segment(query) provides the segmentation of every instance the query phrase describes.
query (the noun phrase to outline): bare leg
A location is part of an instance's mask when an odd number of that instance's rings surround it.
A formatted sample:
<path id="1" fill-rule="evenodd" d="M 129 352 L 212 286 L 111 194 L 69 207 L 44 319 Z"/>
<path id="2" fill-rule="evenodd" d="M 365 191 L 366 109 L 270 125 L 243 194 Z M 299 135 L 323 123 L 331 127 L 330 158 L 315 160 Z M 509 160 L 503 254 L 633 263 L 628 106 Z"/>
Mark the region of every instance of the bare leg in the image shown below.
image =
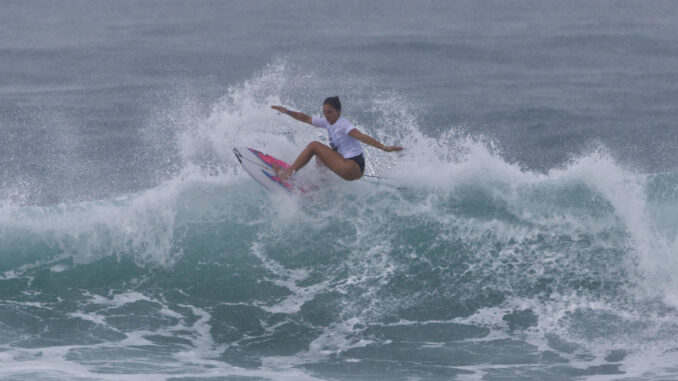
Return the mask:
<path id="1" fill-rule="evenodd" d="M 276 170 L 276 173 L 283 181 L 290 177 L 293 173 L 302 168 L 308 163 L 313 156 L 316 156 L 322 163 L 336 174 L 345 180 L 349 181 L 359 179 L 362 175 L 359 166 L 354 161 L 344 158 L 331 148 L 315 140 L 309 144 L 301 153 L 289 169 L 282 171 Z"/>

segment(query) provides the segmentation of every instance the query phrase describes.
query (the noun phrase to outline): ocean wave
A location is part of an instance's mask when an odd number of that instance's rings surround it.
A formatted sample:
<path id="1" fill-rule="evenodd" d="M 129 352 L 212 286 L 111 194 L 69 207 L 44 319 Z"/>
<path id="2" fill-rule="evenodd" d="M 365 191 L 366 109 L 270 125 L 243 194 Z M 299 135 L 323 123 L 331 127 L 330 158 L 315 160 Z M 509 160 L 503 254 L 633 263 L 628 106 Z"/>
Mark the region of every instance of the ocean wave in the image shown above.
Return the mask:
<path id="1" fill-rule="evenodd" d="M 639 351 L 665 351 L 674 348 L 676 303 L 675 241 L 678 179 L 674 173 L 643 175 L 624 168 L 603 146 L 575 158 L 565 166 L 542 173 L 529 172 L 503 158 L 500 147 L 481 136 L 473 136 L 453 127 L 435 138 L 422 133 L 413 114 L 398 96 L 377 97 L 370 105 L 374 126 L 358 118 L 356 126 L 389 143 L 402 143 L 407 150 L 399 156 L 367 148 L 368 174 L 381 177 L 346 183 L 309 166 L 298 174 L 306 181 L 320 183 L 319 191 L 290 197 L 268 194 L 240 170 L 230 147 L 253 146 L 290 161 L 308 141 L 320 138 L 320 132 L 275 114 L 268 106 L 283 102 L 279 91 L 286 72 L 282 62 L 230 91 L 204 116 L 190 112 L 165 132 L 157 150 L 167 149 L 180 166 L 174 177 L 147 190 L 101 200 L 55 205 L 27 205 L 10 196 L 0 207 L 0 278 L 9 318 L 1 318 L 0 333 L 12 350 L 28 346 L 69 346 L 59 355 L 102 373 L 116 370 L 87 356 L 81 348 L 93 345 L 99 358 L 131 355 L 125 351 L 152 343 L 168 350 L 161 357 L 149 357 L 149 363 L 179 360 L 186 364 L 219 365 L 225 373 L 269 377 L 272 370 L 287 369 L 286 377 L 331 374 L 334 367 L 351 365 L 357 374 L 369 373 L 390 357 L 418 364 L 406 372 L 460 376 L 507 364 L 567 364 L 567 368 L 614 373 L 623 361 L 634 361 Z M 60 326 L 90 332 L 86 340 L 55 334 Z M 21 315 L 51 315 L 51 320 L 37 318 L 21 324 Z M 239 373 L 223 364 L 259 371 Z M 125 362 L 117 371 L 127 373 L 135 371 Z"/>

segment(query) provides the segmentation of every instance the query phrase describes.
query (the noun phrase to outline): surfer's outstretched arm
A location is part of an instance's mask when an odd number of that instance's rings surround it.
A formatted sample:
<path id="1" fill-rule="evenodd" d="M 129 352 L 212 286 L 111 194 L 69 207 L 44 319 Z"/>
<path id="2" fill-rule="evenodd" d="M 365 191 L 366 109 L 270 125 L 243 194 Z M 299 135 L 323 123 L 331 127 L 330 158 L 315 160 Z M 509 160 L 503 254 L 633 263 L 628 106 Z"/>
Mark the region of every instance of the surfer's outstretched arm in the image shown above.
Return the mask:
<path id="1" fill-rule="evenodd" d="M 290 110 L 282 106 L 271 106 L 271 108 L 285 114 L 289 115 L 296 120 L 310 124 L 312 124 L 312 117 L 308 115 L 301 112 L 293 111 Z"/>
<path id="2" fill-rule="evenodd" d="M 372 137 L 359 131 L 359 130 L 355 128 L 348 132 L 348 136 L 349 135 L 363 143 L 388 152 L 399 151 L 403 150 L 403 147 L 397 146 L 387 146 L 381 143 Z"/>

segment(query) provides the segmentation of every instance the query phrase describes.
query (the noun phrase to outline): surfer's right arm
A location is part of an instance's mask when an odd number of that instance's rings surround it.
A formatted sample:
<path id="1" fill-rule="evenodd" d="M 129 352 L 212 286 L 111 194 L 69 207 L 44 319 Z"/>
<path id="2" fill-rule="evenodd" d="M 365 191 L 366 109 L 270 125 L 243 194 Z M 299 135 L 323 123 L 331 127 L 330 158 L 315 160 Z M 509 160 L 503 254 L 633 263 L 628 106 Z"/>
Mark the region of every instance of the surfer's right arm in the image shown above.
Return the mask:
<path id="1" fill-rule="evenodd" d="M 284 114 L 288 114 L 289 115 L 296 120 L 310 124 L 312 124 L 312 117 L 301 112 L 293 111 L 290 110 L 282 106 L 271 106 L 271 108 L 280 112 Z"/>

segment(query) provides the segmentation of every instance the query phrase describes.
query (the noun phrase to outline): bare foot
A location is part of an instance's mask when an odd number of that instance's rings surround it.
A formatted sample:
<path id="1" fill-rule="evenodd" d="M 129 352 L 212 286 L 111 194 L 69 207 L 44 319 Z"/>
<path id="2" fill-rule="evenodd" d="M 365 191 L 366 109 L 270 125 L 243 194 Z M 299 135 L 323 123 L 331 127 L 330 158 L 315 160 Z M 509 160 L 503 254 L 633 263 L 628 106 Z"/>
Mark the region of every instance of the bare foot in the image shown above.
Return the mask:
<path id="1" fill-rule="evenodd" d="M 289 169 L 285 169 L 282 167 L 276 164 L 272 164 L 272 166 L 276 175 L 280 181 L 285 181 L 294 173 L 293 171 Z"/>

